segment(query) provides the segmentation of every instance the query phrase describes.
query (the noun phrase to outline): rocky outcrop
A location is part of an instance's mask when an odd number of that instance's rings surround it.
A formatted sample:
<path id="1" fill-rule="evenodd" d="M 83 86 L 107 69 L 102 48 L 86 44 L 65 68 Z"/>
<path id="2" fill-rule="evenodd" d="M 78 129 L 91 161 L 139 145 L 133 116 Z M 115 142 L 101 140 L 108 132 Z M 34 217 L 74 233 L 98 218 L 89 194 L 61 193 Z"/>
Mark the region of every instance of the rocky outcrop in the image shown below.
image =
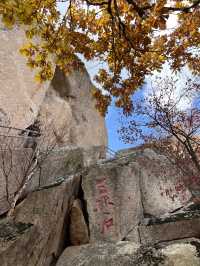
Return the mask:
<path id="1" fill-rule="evenodd" d="M 183 174 L 169 158 L 165 155 L 161 153 L 157 150 L 153 148 L 147 148 L 143 146 L 136 149 L 121 151 L 118 155 L 119 158 L 125 156 L 130 160 L 135 161 L 139 164 L 140 174 L 140 182 L 144 212 L 151 217 L 160 217 L 166 213 L 171 212 L 185 205 L 191 199 L 191 195 L 190 191 L 184 183 L 184 178 Z"/>
<path id="2" fill-rule="evenodd" d="M 95 162 L 101 158 L 105 158 L 105 147 L 107 144 L 107 136 L 104 119 L 100 115 L 95 108 L 95 104 L 91 96 L 90 91 L 93 86 L 86 70 L 83 66 L 67 75 L 66 75 L 56 66 L 54 76 L 51 81 L 41 84 L 37 84 L 34 80 L 34 72 L 29 69 L 26 64 L 26 59 L 19 53 L 19 49 L 26 40 L 23 31 L 17 27 L 11 30 L 6 29 L 0 22 L 0 47 L 1 45 L 0 57 L 0 150 L 8 150 L 4 153 L 11 155 L 3 159 L 0 151 L 0 215 L 8 210 L 14 194 L 20 186 L 26 171 L 26 164 L 28 160 L 28 153 L 34 154 L 29 148 L 36 144 L 36 138 L 26 138 L 24 129 L 31 128 L 36 121 L 39 122 L 41 132 L 39 133 L 40 137 L 37 138 L 38 148 L 44 156 L 48 155 L 37 170 L 27 188 L 27 191 L 31 191 L 41 186 L 47 185 L 56 179 L 77 172 L 84 166 Z M 15 128 L 3 128 L 2 126 L 17 127 Z"/>
<path id="3" fill-rule="evenodd" d="M 24 129 L 26 128 L 34 122 L 38 114 L 38 112 L 43 101 L 47 90 L 49 86 L 50 82 L 43 84 L 37 84 L 34 80 L 34 73 L 26 66 L 26 61 L 19 52 L 19 49 L 22 44 L 25 43 L 25 39 L 24 32 L 16 27 L 12 30 L 8 30 L 0 23 L 0 48 L 1 46 L 0 55 L 0 124 L 7 125 Z"/>
<path id="4" fill-rule="evenodd" d="M 44 146 L 48 146 L 55 142 L 60 146 L 69 145 L 74 145 L 80 147 L 107 146 L 107 135 L 104 120 L 100 115 L 95 108 L 95 104 L 91 96 L 90 91 L 93 86 L 86 70 L 83 66 L 67 75 L 56 67 L 54 76 L 51 82 L 47 82 L 42 84 L 37 84 L 34 80 L 34 71 L 31 71 L 26 65 L 26 59 L 19 54 L 19 49 L 25 41 L 24 32 L 16 27 L 12 30 L 7 30 L 0 23 L 0 47 L 1 45 L 0 57 L 0 124 L 7 125 L 23 129 L 27 128 L 37 120 L 40 121 L 43 136 L 40 145 Z"/>
<path id="5" fill-rule="evenodd" d="M 200 214 L 197 210 L 197 212 L 193 212 L 184 213 L 184 212 L 178 215 L 174 216 L 173 215 L 166 218 L 162 220 L 158 219 L 159 220 L 149 220 L 150 224 L 144 225 L 140 225 L 138 229 L 140 237 L 140 240 L 143 245 L 150 244 L 154 244 L 162 242 L 170 241 L 176 239 L 184 239 L 191 238 L 196 237 L 194 238 L 199 238 L 200 234 Z"/>
<path id="6" fill-rule="evenodd" d="M 171 266 L 198 266 L 200 265 L 199 248 L 197 248 L 199 245 L 199 241 L 197 240 L 193 242 L 191 243 L 193 244 L 187 243 L 175 243 L 171 245 L 168 246 L 162 250 L 162 256 L 163 254 L 166 258 L 165 265 L 169 266 L 173 265 Z M 195 244 L 196 242 L 197 246 L 196 248 Z"/>
<path id="7" fill-rule="evenodd" d="M 133 265 L 166 266 L 200 266 L 199 251 L 200 243 L 198 239 L 200 235 L 199 226 L 200 213 L 197 207 L 190 205 L 183 214 L 183 210 L 175 211 L 177 206 L 172 200 L 169 210 L 173 210 L 173 214 L 166 211 L 165 206 L 159 209 L 157 217 L 147 213 L 144 204 L 151 196 L 143 197 L 148 188 L 143 179 L 155 175 L 164 186 L 168 175 L 163 176 L 163 164 L 168 164 L 161 155 L 152 150 L 141 149 L 111 160 L 103 161 L 90 165 L 84 162 L 84 151 L 82 154 L 80 149 L 70 151 L 67 155 L 65 150 L 60 149 L 61 155 L 57 158 L 61 165 L 60 174 L 64 176 L 56 180 L 50 178 L 51 184 L 43 186 L 36 191 L 30 193 L 17 205 L 14 215 L 14 220 L 0 219 L 0 254 L 2 266 L 10 266 L 14 264 L 18 266 L 69 266 L 91 266 Z M 50 169 L 54 166 L 58 169 L 59 164 L 54 164 L 53 160 L 45 167 Z M 161 171 L 155 170 L 154 165 L 159 163 L 161 159 Z M 148 172 L 145 177 L 141 174 L 143 165 Z M 153 177 L 151 185 L 156 188 L 157 182 Z M 156 201 L 153 206 L 155 211 L 156 207 Z M 47 176 L 51 174 L 47 170 Z M 149 190 L 151 190 L 149 179 Z M 65 159 L 67 163 L 64 167 Z"/>
<path id="8" fill-rule="evenodd" d="M 59 146 L 62 146 L 67 144 L 71 144 L 86 148 L 94 146 L 107 146 L 107 135 L 104 122 L 104 118 L 100 116 L 95 108 L 93 100 L 90 91 L 93 85 L 85 68 L 82 66 L 76 71 L 71 72 L 68 76 L 64 75 L 62 71 L 56 68 L 54 76 L 40 109 L 38 116 L 38 118 L 43 126 L 43 134 L 48 136 L 48 141 L 52 142 L 51 139 L 55 139 Z"/>
<path id="9" fill-rule="evenodd" d="M 89 243 L 89 236 L 88 227 L 86 223 L 86 220 L 83 214 L 83 204 L 80 199 L 76 199 L 73 203 L 70 213 L 69 218 L 69 240 L 71 245 L 75 245 L 75 246 Z"/>
<path id="10" fill-rule="evenodd" d="M 140 244 L 141 240 L 141 234 L 146 230 L 150 233 L 150 227 L 144 229 L 143 231 L 139 230 L 140 226 L 148 220 L 153 220 L 174 211 L 188 202 L 191 196 L 190 192 L 181 180 L 182 177 L 180 171 L 163 155 L 151 149 L 143 149 L 142 147 L 136 151 L 130 151 L 130 154 L 122 154 L 116 159 L 111 160 L 104 163 L 100 163 L 89 168 L 83 177 L 83 187 L 84 195 L 87 205 L 87 209 L 89 217 L 90 237 L 90 241 L 95 241 L 99 240 L 108 241 L 113 241 L 130 240 Z M 180 225 L 172 226 L 170 223 L 168 235 L 164 235 L 164 228 L 169 227 L 166 225 L 161 227 L 160 231 L 163 232 L 163 240 L 173 240 L 175 236 L 181 237 L 181 233 L 173 234 L 172 230 L 176 231 L 175 227 Z M 190 223 L 186 221 L 184 223 L 185 236 L 190 237 L 199 236 L 198 225 L 189 232 L 186 225 Z M 182 185 L 182 190 L 175 191 L 179 183 Z M 156 237 L 152 232 L 152 238 L 156 239 Z M 149 233 L 149 239 L 151 234 Z"/>
<path id="11" fill-rule="evenodd" d="M 135 242 L 138 242 L 137 233 L 137 227 L 143 215 L 140 196 L 139 175 L 139 165 L 133 162 L 128 163 L 124 163 L 117 161 L 94 166 L 89 168 L 87 172 L 83 177 L 83 186 L 84 195 L 87 205 L 87 209 L 89 217 L 90 236 L 90 240 L 94 242 L 98 240 L 111 241 L 119 241 L 126 238 L 129 234 L 131 232 Z"/>
<path id="12" fill-rule="evenodd" d="M 56 266 L 72 266 L 70 265 L 79 266 L 121 266 L 121 265 L 126 266 L 162 266 L 200 266 L 200 260 L 196 247 L 191 244 L 180 243 L 176 244 L 171 244 L 165 247 L 160 249 L 153 247 L 146 247 L 146 248 L 137 246 L 135 243 L 123 241 L 114 244 L 112 243 L 100 243 L 67 248 L 63 253 L 57 262 Z"/>
<path id="13" fill-rule="evenodd" d="M 1 146 L 6 152 L 0 151 L 0 211 L 3 216 L 10 207 L 9 203 L 19 187 L 24 175 L 26 159 L 30 160 L 28 152 L 33 153 L 33 149 L 23 149 L 29 146 L 29 139 L 25 139 L 23 129 L 32 127 L 35 122 L 39 121 L 41 129 L 41 135 L 38 141 L 40 152 L 40 160 L 47 151 L 49 155 L 35 172 L 25 192 L 18 202 L 12 220 L 1 216 L 0 223 L 0 265 L 5 266 L 68 266 L 104 266 L 131 265 L 200 266 L 199 251 L 200 244 L 197 239 L 186 243 L 182 238 L 200 237 L 199 227 L 199 210 L 194 210 L 194 216 L 190 216 L 191 210 L 187 213 L 190 217 L 176 217 L 177 211 L 192 200 L 190 191 L 183 181 L 181 172 L 166 156 L 153 149 L 145 147 L 119 152 L 117 157 L 111 160 L 98 160 L 105 158 L 105 147 L 107 143 L 107 137 L 104 120 L 96 111 L 90 93 L 92 86 L 89 76 L 83 65 L 66 76 L 57 66 L 52 80 L 44 84 L 33 83 L 34 73 L 27 68 L 25 60 L 19 53 L 18 49 L 25 40 L 23 32 L 16 27 L 12 30 L 7 30 L 0 24 L 1 44 L 0 59 L 0 124 L 20 128 L 9 130 L 1 128 L 1 132 L 5 135 L 14 135 L 13 142 L 18 149 L 10 149 L 4 145 L 5 138 L 0 138 Z M 6 167 L 2 168 L 2 155 L 7 162 Z M 12 161 L 7 157 L 12 150 Z M 181 242 L 173 242 L 178 238 Z"/>
<path id="14" fill-rule="evenodd" d="M 87 149 L 71 147 L 57 148 L 54 149 L 48 153 L 45 152 L 41 154 L 40 162 L 36 168 L 32 177 L 23 193 L 22 198 L 30 192 L 44 186 L 47 186 L 53 183 L 57 180 L 68 177 L 74 174 L 80 173 L 85 167 L 90 165 L 96 163 L 96 161 L 103 158 L 105 154 L 105 148 L 101 146 L 99 147 L 95 147 L 87 148 Z M 23 179 L 25 176 L 31 158 L 33 157 L 34 153 L 33 149 L 29 148 L 24 149 L 14 150 L 6 150 L 0 151 L 0 215 L 8 211 L 12 202 L 14 194 L 18 191 L 20 187 L 24 180 Z"/>
<path id="15" fill-rule="evenodd" d="M 14 223 L 10 222 L 12 229 L 7 230 L 7 234 L 4 233 L 6 226 L 8 223 L 6 219 L 4 226 L 0 226 L 0 248 L 1 266 L 10 266 L 14 264 L 17 266 L 31 266 L 35 265 L 40 266 L 51 265 L 59 256 L 66 245 L 68 236 L 66 235 L 70 210 L 74 199 L 77 197 L 79 191 L 80 181 L 79 177 L 73 177 L 73 178 L 65 180 L 61 183 L 55 184 L 50 187 L 46 187 L 38 191 L 30 193 L 27 198 L 18 205 L 14 214 Z"/>

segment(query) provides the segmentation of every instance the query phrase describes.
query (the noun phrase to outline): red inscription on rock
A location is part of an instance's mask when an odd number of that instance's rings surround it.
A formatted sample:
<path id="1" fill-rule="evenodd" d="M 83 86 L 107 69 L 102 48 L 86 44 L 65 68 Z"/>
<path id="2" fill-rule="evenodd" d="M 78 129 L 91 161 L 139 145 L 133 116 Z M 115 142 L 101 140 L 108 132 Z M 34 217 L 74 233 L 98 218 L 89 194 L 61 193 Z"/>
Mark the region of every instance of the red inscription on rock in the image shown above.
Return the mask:
<path id="1" fill-rule="evenodd" d="M 104 176 L 103 178 L 96 180 L 96 188 L 97 194 L 95 203 L 96 205 L 95 211 L 101 213 L 102 217 L 104 217 L 100 224 L 100 230 L 102 234 L 104 234 L 108 232 L 110 228 L 114 225 L 114 221 L 112 215 L 114 203 L 113 202 L 110 195 L 110 191 L 109 188 L 106 183 L 106 179 Z"/>

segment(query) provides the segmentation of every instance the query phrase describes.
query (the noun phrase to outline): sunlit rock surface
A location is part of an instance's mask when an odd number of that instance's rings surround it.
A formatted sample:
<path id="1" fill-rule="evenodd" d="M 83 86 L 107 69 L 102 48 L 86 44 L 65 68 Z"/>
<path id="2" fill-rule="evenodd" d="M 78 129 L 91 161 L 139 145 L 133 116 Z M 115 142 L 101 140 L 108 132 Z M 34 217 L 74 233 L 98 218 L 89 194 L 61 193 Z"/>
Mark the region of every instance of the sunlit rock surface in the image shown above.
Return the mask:
<path id="1" fill-rule="evenodd" d="M 19 49 L 25 41 L 24 32 L 16 27 L 12 30 L 7 30 L 0 24 L 0 89 L 0 124 L 24 129 L 33 124 L 36 120 L 40 121 L 43 137 L 41 143 L 45 146 L 55 141 L 60 146 L 71 144 L 81 147 L 102 146 L 107 146 L 107 134 L 104 120 L 95 108 L 95 103 L 91 95 L 92 84 L 86 70 L 83 65 L 78 69 L 73 71 L 66 76 L 57 66 L 52 81 L 39 84 L 34 81 L 34 71 L 31 71 L 26 65 L 26 59 L 19 53 Z"/>

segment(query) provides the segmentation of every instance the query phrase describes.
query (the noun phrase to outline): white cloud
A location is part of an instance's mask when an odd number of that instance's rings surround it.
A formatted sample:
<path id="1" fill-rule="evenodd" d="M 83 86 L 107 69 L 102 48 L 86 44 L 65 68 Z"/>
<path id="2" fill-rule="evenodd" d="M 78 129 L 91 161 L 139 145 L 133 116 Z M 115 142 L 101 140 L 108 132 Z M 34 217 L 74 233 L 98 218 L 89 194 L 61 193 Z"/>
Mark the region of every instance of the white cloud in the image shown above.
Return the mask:
<path id="1" fill-rule="evenodd" d="M 146 85 L 144 91 L 144 96 L 148 98 L 149 100 L 153 92 L 155 95 L 159 97 L 162 92 L 162 101 L 163 105 L 167 103 L 168 99 L 167 93 L 170 89 L 170 87 L 168 87 L 169 90 L 167 91 L 167 88 L 164 83 L 163 86 L 165 86 L 166 93 L 167 94 L 163 95 L 162 90 L 163 90 L 162 83 L 160 83 L 161 87 L 156 87 L 157 83 L 156 82 L 157 79 L 165 80 L 169 79 L 170 80 L 175 80 L 174 86 L 175 88 L 172 94 L 173 99 L 175 103 L 178 102 L 177 107 L 180 110 L 186 110 L 192 107 L 194 101 L 196 97 L 195 93 L 190 93 L 190 95 L 181 96 L 185 93 L 186 83 L 188 79 L 194 79 L 194 77 L 188 68 L 189 67 L 184 67 L 180 72 L 176 73 L 171 70 L 169 64 L 165 63 L 162 68 L 161 72 L 157 72 L 156 70 L 152 76 L 148 76 L 146 80 Z"/>

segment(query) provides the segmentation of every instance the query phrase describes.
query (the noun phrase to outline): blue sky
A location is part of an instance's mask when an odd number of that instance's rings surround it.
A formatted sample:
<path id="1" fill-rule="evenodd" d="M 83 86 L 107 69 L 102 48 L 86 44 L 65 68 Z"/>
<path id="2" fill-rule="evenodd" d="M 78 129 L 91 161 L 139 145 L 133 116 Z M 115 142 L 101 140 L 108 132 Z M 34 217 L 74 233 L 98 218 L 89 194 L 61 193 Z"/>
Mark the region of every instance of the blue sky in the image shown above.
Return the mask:
<path id="1" fill-rule="evenodd" d="M 106 124 L 108 132 L 108 147 L 115 151 L 122 149 L 128 148 L 130 147 L 134 145 L 132 145 L 123 143 L 120 139 L 118 134 L 117 131 L 120 127 L 119 118 L 120 117 L 118 108 L 117 108 L 112 105 L 113 106 L 109 107 L 109 111 L 106 117 Z"/>
<path id="2" fill-rule="evenodd" d="M 106 124 L 108 132 L 108 145 L 112 150 L 116 151 L 122 149 L 128 148 L 134 146 L 132 145 L 123 143 L 121 139 L 120 138 L 119 133 L 117 132 L 121 125 L 119 119 L 120 121 L 120 112 L 119 108 L 116 108 L 113 103 L 109 108 L 108 113 L 106 116 Z M 106 67 L 106 65 L 102 65 L 97 61 L 87 62 L 80 56 L 83 62 L 84 62 L 92 80 L 95 75 L 98 72 L 99 68 Z M 150 86 L 149 86 L 151 79 L 149 76 L 146 80 L 146 84 L 142 89 L 138 89 L 138 90 L 133 97 L 134 100 L 143 96 L 148 90 Z M 168 32 L 172 30 L 176 27 L 177 23 L 176 15 L 171 15 L 168 20 L 168 24 L 167 26 Z M 172 73 L 169 68 L 169 64 L 165 64 L 160 74 L 156 73 L 154 73 L 153 78 L 158 74 L 158 75 L 163 77 L 167 75 L 169 76 L 173 74 Z M 66 9 L 67 7 L 67 3 L 59 3 L 58 7 L 62 14 Z M 181 84 L 177 86 L 177 90 L 175 95 L 179 95 L 181 91 L 182 84 L 180 83 Z M 189 73 L 190 72 L 186 69 L 182 74 L 183 75 L 178 77 L 180 81 L 181 81 L 184 75 Z M 184 107 L 188 105 L 188 103 L 184 101 L 182 103 L 182 107 Z"/>

